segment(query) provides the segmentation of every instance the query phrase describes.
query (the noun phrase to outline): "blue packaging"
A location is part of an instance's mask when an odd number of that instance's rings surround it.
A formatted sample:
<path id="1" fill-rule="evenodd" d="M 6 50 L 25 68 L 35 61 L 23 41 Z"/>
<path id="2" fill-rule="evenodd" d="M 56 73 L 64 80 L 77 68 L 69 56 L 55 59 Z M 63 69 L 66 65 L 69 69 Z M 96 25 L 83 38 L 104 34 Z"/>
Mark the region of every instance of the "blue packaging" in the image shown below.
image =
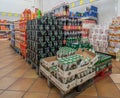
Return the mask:
<path id="1" fill-rule="evenodd" d="M 90 10 L 96 12 L 98 11 L 98 8 L 94 6 L 92 6 L 91 5 Z"/>

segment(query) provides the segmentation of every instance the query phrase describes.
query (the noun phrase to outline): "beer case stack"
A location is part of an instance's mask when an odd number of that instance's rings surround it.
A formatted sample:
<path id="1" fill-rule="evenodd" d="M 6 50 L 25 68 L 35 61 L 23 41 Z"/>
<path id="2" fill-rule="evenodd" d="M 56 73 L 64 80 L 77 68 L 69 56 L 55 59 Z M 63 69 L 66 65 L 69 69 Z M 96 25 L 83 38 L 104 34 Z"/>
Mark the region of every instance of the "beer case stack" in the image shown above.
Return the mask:
<path id="1" fill-rule="evenodd" d="M 42 19 L 35 19 L 27 22 L 27 46 L 28 44 L 27 49 L 27 57 L 30 62 L 34 63 L 34 64 L 38 69 L 40 60 L 42 58 L 53 56 L 56 55 L 57 50 L 62 46 L 62 27 L 63 26 L 59 25 L 59 21 L 57 21 L 56 17 L 51 13 L 49 13 L 47 14 L 40 18 Z"/>
<path id="2" fill-rule="evenodd" d="M 58 21 L 60 21 L 63 26 L 63 44 L 66 45 L 66 44 L 69 46 L 69 45 L 75 47 L 77 50 L 79 48 L 78 45 L 75 45 L 71 43 L 76 43 L 79 39 L 80 41 L 81 36 L 81 32 L 80 32 L 82 28 L 81 27 L 81 22 L 78 18 L 72 17 L 70 15 L 69 10 L 69 6 L 65 4 L 63 4 L 63 5 L 55 7 L 53 10 L 53 13 L 54 11 L 56 18 L 57 16 Z M 73 42 L 68 44 L 67 44 L 66 40 L 67 42 L 67 39 L 71 39 L 69 40 Z"/>
<path id="3" fill-rule="evenodd" d="M 20 50 L 23 57 L 26 58 L 27 50 L 27 40 L 26 27 L 26 22 L 28 21 L 24 20 L 21 20 L 19 24 L 21 33 L 20 34 L 20 40 L 21 38 L 20 46 Z"/>
<path id="4" fill-rule="evenodd" d="M 108 39 L 109 32 L 109 28 L 108 30 L 107 27 L 100 26 L 96 26 L 96 27 L 91 29 L 89 35 L 89 40 L 90 44 L 92 44 L 95 50 L 95 51 L 103 53 L 108 53 L 108 48 L 109 40 L 108 42 L 109 37 Z"/>
<path id="5" fill-rule="evenodd" d="M 77 51 L 72 51 L 70 55 L 70 53 L 68 54 L 64 57 L 60 58 L 60 55 L 58 59 L 58 56 L 50 57 L 42 59 L 41 60 L 40 65 L 39 74 L 42 74 L 48 78 L 46 79 L 48 79 L 53 83 L 55 83 L 53 84 L 61 90 L 59 91 L 64 91 L 62 92 L 67 93 L 70 91 L 74 88 L 80 85 L 81 85 L 87 81 L 94 78 L 95 76 L 95 69 L 94 65 L 98 60 L 98 59 L 97 55 L 96 55 L 91 52 L 87 51 L 88 50 L 83 51 L 80 49 Z"/>
<path id="6" fill-rule="evenodd" d="M 110 75 L 112 72 L 112 57 L 108 55 L 99 53 L 96 54 L 99 55 L 98 58 L 98 60 L 95 64 L 95 69 L 96 73 L 95 77 L 95 81 L 97 81 L 105 77 L 106 76 Z"/>

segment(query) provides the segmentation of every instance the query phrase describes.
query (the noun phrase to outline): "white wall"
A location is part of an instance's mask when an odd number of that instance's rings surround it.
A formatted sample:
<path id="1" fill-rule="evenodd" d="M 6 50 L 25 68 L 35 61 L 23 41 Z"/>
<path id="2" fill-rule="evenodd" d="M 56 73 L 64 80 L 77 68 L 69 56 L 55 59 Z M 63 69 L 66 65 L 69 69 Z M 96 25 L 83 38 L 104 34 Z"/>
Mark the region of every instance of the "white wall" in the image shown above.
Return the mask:
<path id="1" fill-rule="evenodd" d="M 41 5 L 40 0 L 0 0 L 0 12 L 5 12 L 16 13 L 20 14 L 25 10 L 23 9 L 28 8 L 32 10 L 33 12 L 34 10 L 33 6 L 36 8 L 40 8 L 40 6 L 41 8 L 40 3 Z M 17 17 L 11 16 L 13 17 L 5 16 L 1 16 L 0 14 L 0 19 L 4 19 L 12 21 L 17 20 L 21 17 Z"/>
<path id="2" fill-rule="evenodd" d="M 5 12 L 18 13 L 22 13 L 22 11 L 26 8 L 31 8 L 32 5 L 34 0 L 0 0 L 0 12 Z"/>
<path id="3" fill-rule="evenodd" d="M 45 12 L 52 9 L 54 7 L 60 4 L 61 3 L 65 2 L 69 3 L 77 0 L 43 0 L 43 12 Z"/>
<path id="4" fill-rule="evenodd" d="M 98 17 L 99 21 L 97 22 L 100 24 L 107 24 L 111 23 L 112 20 L 115 16 L 116 18 L 117 12 L 115 8 L 116 4 L 115 0 L 100 0 L 92 3 L 86 4 L 82 6 L 81 6 L 71 9 L 73 11 L 80 11 L 80 12 L 86 9 L 84 8 L 87 6 L 93 5 L 97 7 L 98 7 L 98 15 L 99 13 Z"/>
<path id="5" fill-rule="evenodd" d="M 98 7 L 99 15 L 99 23 L 102 24 L 106 24 L 107 22 L 107 24 L 111 22 L 113 17 L 115 17 L 117 12 L 116 13 L 115 6 L 116 6 L 115 2 L 116 4 L 115 0 L 100 0 L 93 3 L 89 4 L 86 4 L 82 6 L 76 7 L 70 10 L 74 11 L 78 11 L 81 12 L 86 9 L 85 8 L 85 7 L 90 5 L 94 5 Z M 71 3 L 69 2 L 78 1 L 76 0 L 53 0 L 55 1 L 51 0 L 47 1 L 49 0 L 43 0 L 43 11 L 47 11 L 49 8 L 49 10 L 53 8 L 55 6 L 61 3 L 62 2 L 66 2 Z M 119 14 L 120 12 L 120 6 L 119 7 Z M 119 1 L 119 5 L 120 4 L 120 0 L 117 1 Z"/>
<path id="6" fill-rule="evenodd" d="M 118 14 L 116 15 L 120 16 L 120 0 L 117 1 L 118 6 L 118 10 L 117 8 Z"/>

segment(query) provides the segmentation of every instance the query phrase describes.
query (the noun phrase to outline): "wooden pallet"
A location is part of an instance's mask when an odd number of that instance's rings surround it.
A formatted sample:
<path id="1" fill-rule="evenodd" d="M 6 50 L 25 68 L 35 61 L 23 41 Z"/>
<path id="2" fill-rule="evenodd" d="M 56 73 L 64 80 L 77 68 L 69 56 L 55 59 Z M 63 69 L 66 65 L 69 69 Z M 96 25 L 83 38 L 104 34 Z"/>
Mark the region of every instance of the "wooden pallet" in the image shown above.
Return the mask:
<path id="1" fill-rule="evenodd" d="M 90 79 L 84 83 L 78 86 L 77 86 L 70 90 L 66 92 L 65 92 L 60 88 L 55 84 L 57 83 L 55 83 L 43 72 L 41 72 L 43 71 L 39 69 L 39 75 L 42 79 L 44 76 L 47 80 L 47 83 L 48 87 L 52 88 L 54 86 L 58 88 L 60 92 L 60 97 L 63 98 L 74 98 L 86 89 L 91 86 L 94 82 L 94 78 Z"/>

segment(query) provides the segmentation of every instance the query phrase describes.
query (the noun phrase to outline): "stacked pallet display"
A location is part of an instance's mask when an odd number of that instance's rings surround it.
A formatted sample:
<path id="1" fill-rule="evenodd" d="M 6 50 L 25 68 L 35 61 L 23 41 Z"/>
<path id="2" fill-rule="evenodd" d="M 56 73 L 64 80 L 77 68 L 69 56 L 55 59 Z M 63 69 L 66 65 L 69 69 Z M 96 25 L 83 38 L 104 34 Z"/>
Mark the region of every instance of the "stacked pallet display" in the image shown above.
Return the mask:
<path id="1" fill-rule="evenodd" d="M 95 54 L 85 49 L 84 51 L 80 49 L 77 51 L 74 49 L 67 47 L 61 47 L 59 51 L 57 52 L 57 56 L 49 57 L 42 59 L 41 58 L 39 70 L 39 74 L 41 77 L 44 76 L 46 77 L 48 82 L 48 86 L 50 87 L 53 85 L 54 85 L 60 90 L 61 94 L 61 98 L 66 98 L 68 93 L 73 92 L 76 90 L 81 92 L 83 90 L 87 88 L 88 86 L 89 85 L 95 81 L 95 82 L 102 79 L 106 76 L 110 75 L 112 72 L 112 60 L 111 56 L 105 55 L 106 54 L 101 54 L 99 53 Z"/>
<path id="2" fill-rule="evenodd" d="M 26 53 L 27 55 L 26 51 L 27 53 L 27 41 L 25 40 L 27 40 L 26 27 L 26 22 L 28 21 L 22 20 L 21 20 L 19 25 L 20 27 L 20 32 L 21 30 L 20 37 L 20 41 L 21 39 L 20 46 L 20 51 L 23 57 L 26 58 Z"/>
<path id="3" fill-rule="evenodd" d="M 14 50 L 15 46 L 15 35 L 14 28 L 14 24 L 12 24 L 10 25 L 11 33 L 11 46 Z"/>
<path id="4" fill-rule="evenodd" d="M 105 76 L 109 76 L 112 72 L 112 57 L 108 55 L 99 53 L 96 54 L 99 55 L 98 62 L 95 63 L 95 71 L 96 69 L 95 81 L 97 81 L 104 78 Z"/>
<path id="5" fill-rule="evenodd" d="M 11 30 L 10 31 L 10 27 L 11 23 L 5 20 L 0 20 L 0 39 L 9 39 L 10 38 L 10 34 L 9 34 Z"/>
<path id="6" fill-rule="evenodd" d="M 56 7 L 53 11 L 54 11 L 55 15 L 59 21 L 61 21 L 63 24 L 63 31 L 64 37 L 63 35 L 64 41 L 63 39 L 63 44 L 69 47 L 76 48 L 74 49 L 83 48 L 91 49 L 91 45 L 89 43 L 89 30 L 96 25 L 97 19 L 97 8 L 93 6 L 92 5 L 89 9 L 91 10 L 88 11 L 86 7 L 86 9 L 88 14 L 82 15 L 82 14 L 78 12 L 74 13 L 73 12 L 69 12 L 69 8 L 65 3 L 64 5 Z M 88 16 L 90 17 L 87 17 Z"/>
<path id="7" fill-rule="evenodd" d="M 67 47 L 63 47 L 57 52 L 57 56 L 45 58 L 41 60 L 40 65 L 40 67 L 39 72 L 40 76 L 44 75 L 48 80 L 49 85 L 51 83 L 57 87 L 62 93 L 62 98 L 73 89 L 74 89 L 79 86 L 90 80 L 92 80 L 95 76 L 95 69 L 94 64 L 97 62 L 98 58 L 96 55 L 88 51 L 87 50 L 83 51 L 80 49 L 77 51 L 74 49 Z M 86 84 L 84 88 L 88 86 Z M 83 89 L 82 87 L 81 89 Z"/>
<path id="8" fill-rule="evenodd" d="M 27 46 L 28 44 L 27 53 L 28 51 L 27 56 L 27 60 L 32 63 L 32 66 L 35 66 L 37 70 L 39 66 L 39 62 L 41 58 L 49 57 L 52 56 L 56 55 L 57 50 L 62 46 L 62 27 L 57 25 L 59 25 L 59 23 L 56 19 L 52 13 L 49 13 L 45 15 L 40 19 L 35 19 L 27 22 Z"/>
<path id="9" fill-rule="evenodd" d="M 109 54 L 114 55 L 112 56 L 116 56 L 116 54 L 114 50 L 118 43 L 119 45 L 120 41 L 120 17 L 117 17 L 117 18 L 113 20 L 111 26 L 110 24 L 109 38 L 109 46 L 108 50 Z"/>
<path id="10" fill-rule="evenodd" d="M 56 18 L 57 16 L 58 21 L 62 22 L 60 23 L 63 24 L 63 44 L 69 46 L 70 47 L 74 47 L 76 49 L 80 48 L 78 46 L 78 44 L 76 45 L 77 42 L 81 40 L 81 28 L 82 30 L 81 26 L 81 22 L 78 18 L 72 17 L 70 15 L 69 10 L 69 6 L 65 4 L 64 4 L 60 6 L 57 6 L 56 9 L 55 7 L 53 11 L 54 11 Z"/>
<path id="11" fill-rule="evenodd" d="M 14 24 L 15 37 L 15 51 L 20 54 L 20 44 L 21 40 L 20 35 L 21 33 L 19 23 L 21 21 L 15 21 Z"/>
<path id="12" fill-rule="evenodd" d="M 95 50 L 95 51 L 108 54 L 108 44 L 109 42 L 108 41 L 109 29 L 107 29 L 106 25 L 105 27 L 101 26 L 96 26 L 96 27 L 91 29 L 89 35 L 89 40 L 90 44 L 92 44 Z"/>

